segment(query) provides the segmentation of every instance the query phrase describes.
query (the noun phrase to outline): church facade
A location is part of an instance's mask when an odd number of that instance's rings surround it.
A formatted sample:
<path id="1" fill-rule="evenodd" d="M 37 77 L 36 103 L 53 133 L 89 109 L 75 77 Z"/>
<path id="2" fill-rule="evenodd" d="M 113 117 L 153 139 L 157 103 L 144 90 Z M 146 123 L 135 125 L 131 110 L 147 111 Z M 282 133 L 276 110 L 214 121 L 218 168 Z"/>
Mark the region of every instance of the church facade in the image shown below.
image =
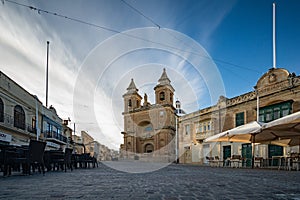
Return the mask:
<path id="1" fill-rule="evenodd" d="M 165 68 L 162 74 L 158 81 L 158 84 L 154 87 L 155 97 L 155 103 L 151 104 L 149 101 L 146 93 L 143 98 L 139 93 L 133 79 L 131 81 L 127 89 L 127 92 L 123 95 L 124 107 L 123 118 L 124 116 L 124 130 L 122 133 L 124 138 L 124 142 L 121 146 L 121 157 L 125 159 L 136 159 L 150 161 L 161 161 L 169 162 L 175 160 L 175 132 L 176 118 L 175 109 L 173 105 L 174 91 L 175 91 L 171 84 L 171 82 L 167 75 Z"/>

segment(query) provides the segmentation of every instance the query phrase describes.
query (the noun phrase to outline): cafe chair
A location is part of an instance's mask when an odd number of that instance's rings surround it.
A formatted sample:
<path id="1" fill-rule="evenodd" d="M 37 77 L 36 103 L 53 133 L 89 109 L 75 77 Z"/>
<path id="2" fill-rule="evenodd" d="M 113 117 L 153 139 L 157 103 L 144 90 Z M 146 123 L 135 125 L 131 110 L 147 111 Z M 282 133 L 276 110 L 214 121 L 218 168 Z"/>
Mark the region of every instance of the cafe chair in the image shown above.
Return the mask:
<path id="1" fill-rule="evenodd" d="M 36 167 L 37 169 L 38 167 L 39 172 L 43 171 L 43 174 L 45 174 L 44 163 L 44 159 L 43 159 L 45 147 L 46 147 L 46 143 L 41 141 L 34 140 L 30 140 L 30 142 L 28 148 L 22 155 L 18 155 L 8 158 L 9 162 L 12 166 L 21 165 L 22 167 L 23 174 L 27 174 L 30 175 L 31 171 L 31 167 L 34 173 Z"/>
<path id="2" fill-rule="evenodd" d="M 72 161 L 72 155 L 73 149 L 69 148 L 67 148 L 65 149 L 64 160 L 64 168 L 66 173 L 67 169 L 67 168 L 71 170 L 71 171 L 73 170 Z"/>

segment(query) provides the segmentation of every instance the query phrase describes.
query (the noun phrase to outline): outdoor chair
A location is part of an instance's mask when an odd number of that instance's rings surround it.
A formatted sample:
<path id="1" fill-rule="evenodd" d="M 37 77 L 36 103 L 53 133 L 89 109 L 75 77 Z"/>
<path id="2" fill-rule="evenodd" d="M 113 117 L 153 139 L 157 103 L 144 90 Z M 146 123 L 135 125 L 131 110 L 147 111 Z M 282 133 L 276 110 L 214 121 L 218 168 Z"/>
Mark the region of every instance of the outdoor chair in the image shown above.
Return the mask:
<path id="1" fill-rule="evenodd" d="M 30 140 L 29 147 L 28 145 L 28 150 L 26 150 L 21 154 L 16 154 L 16 156 L 11 156 L 13 157 L 8 158 L 8 162 L 10 165 L 9 167 L 10 169 L 15 166 L 20 166 L 21 164 L 22 168 L 23 174 L 30 174 L 31 172 L 31 167 L 33 171 L 33 173 L 37 167 L 39 171 L 39 172 L 43 171 L 43 174 L 45 174 L 44 163 L 44 159 L 43 159 L 46 143 L 41 141 L 34 140 Z"/>
<path id="2" fill-rule="evenodd" d="M 90 156 L 90 153 L 82 153 L 84 154 L 80 154 L 77 161 L 78 161 L 80 168 L 90 168 L 90 164 L 92 164 L 92 167 L 95 168 L 97 166 L 98 167 L 96 158 Z"/>
<path id="3" fill-rule="evenodd" d="M 232 155 L 232 157 L 230 159 L 230 163 L 231 167 L 237 167 L 235 168 L 240 167 L 240 164 L 242 164 L 242 157 L 239 155 Z"/>
<path id="4" fill-rule="evenodd" d="M 219 156 L 215 156 L 215 160 L 217 167 L 219 167 L 223 166 L 223 160 L 220 160 Z"/>
<path id="5" fill-rule="evenodd" d="M 12 168 L 15 169 L 19 167 L 16 167 L 12 162 L 12 158 L 18 157 L 20 153 L 16 146 L 8 145 L 2 145 L 0 151 L 0 163 L 1 171 L 3 172 L 3 176 L 11 175 Z"/>
<path id="6" fill-rule="evenodd" d="M 65 152 L 64 152 L 60 150 L 51 150 L 46 152 L 45 154 L 46 166 L 49 171 L 51 170 L 55 171 L 56 170 L 64 170 L 66 173 L 67 169 L 69 169 L 73 170 L 72 161 L 72 155 L 73 149 L 67 148 L 66 147 Z"/>
<path id="7" fill-rule="evenodd" d="M 255 157 L 254 160 L 254 166 L 258 168 L 261 168 L 263 163 L 263 157 Z"/>
<path id="8" fill-rule="evenodd" d="M 293 169 L 297 170 L 298 172 L 300 169 L 300 155 L 298 154 L 293 154 L 295 155 L 291 155 L 290 162 L 291 162 L 290 165 L 290 170 Z"/>
<path id="9" fill-rule="evenodd" d="M 71 170 L 71 171 L 73 170 L 72 161 L 72 155 L 73 149 L 67 148 L 65 149 L 64 158 L 64 168 L 66 173 L 67 169 L 67 168 Z"/>
<path id="10" fill-rule="evenodd" d="M 50 171 L 52 170 L 53 171 L 61 169 L 63 170 L 64 168 L 64 152 L 60 150 L 49 150 L 51 151 L 47 151 L 46 154 L 45 158 L 46 162 L 47 170 Z"/>
<path id="11" fill-rule="evenodd" d="M 214 157 L 210 157 L 206 156 L 206 160 L 208 160 L 209 166 L 213 167 L 215 163 L 214 161 Z"/>

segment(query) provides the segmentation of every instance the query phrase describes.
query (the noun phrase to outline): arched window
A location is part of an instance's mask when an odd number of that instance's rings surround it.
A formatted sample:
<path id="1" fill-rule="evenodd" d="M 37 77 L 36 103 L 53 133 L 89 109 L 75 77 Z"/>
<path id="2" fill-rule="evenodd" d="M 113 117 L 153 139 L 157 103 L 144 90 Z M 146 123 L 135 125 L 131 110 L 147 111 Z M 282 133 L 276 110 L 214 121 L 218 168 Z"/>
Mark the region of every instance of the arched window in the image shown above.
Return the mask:
<path id="1" fill-rule="evenodd" d="M 16 107 L 15 105 L 14 112 L 14 127 L 15 127 L 25 130 L 25 114 L 23 108 L 21 106 L 17 105 Z"/>
<path id="2" fill-rule="evenodd" d="M 131 99 L 129 99 L 128 104 L 129 108 L 130 107 L 132 106 L 132 102 Z"/>
<path id="3" fill-rule="evenodd" d="M 159 96 L 160 100 L 165 100 L 165 93 L 164 92 L 160 92 Z"/>
<path id="4" fill-rule="evenodd" d="M 4 122 L 4 105 L 2 100 L 0 97 L 0 122 Z"/>

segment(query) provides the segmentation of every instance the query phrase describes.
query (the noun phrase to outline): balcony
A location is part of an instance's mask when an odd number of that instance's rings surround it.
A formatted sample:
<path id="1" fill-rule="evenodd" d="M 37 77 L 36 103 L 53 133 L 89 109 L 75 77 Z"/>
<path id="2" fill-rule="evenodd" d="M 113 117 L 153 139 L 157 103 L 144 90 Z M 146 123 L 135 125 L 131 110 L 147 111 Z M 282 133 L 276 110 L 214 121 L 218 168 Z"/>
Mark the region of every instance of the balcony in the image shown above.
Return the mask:
<path id="1" fill-rule="evenodd" d="M 67 137 L 64 136 L 54 131 L 45 131 L 43 132 L 45 139 L 46 137 L 48 141 L 53 140 L 62 144 L 66 144 L 68 140 Z"/>
<path id="2" fill-rule="evenodd" d="M 214 135 L 214 131 L 213 130 L 209 130 L 211 131 L 201 132 L 196 133 L 196 140 L 198 140 L 202 141 L 211 136 Z"/>
<path id="3" fill-rule="evenodd" d="M 0 126 L 5 127 L 3 128 L 14 130 L 23 133 L 36 134 L 36 128 L 31 125 L 32 124 L 22 123 L 15 123 L 14 121 L 14 117 L 6 113 L 4 113 L 4 114 L 0 119 Z"/>

